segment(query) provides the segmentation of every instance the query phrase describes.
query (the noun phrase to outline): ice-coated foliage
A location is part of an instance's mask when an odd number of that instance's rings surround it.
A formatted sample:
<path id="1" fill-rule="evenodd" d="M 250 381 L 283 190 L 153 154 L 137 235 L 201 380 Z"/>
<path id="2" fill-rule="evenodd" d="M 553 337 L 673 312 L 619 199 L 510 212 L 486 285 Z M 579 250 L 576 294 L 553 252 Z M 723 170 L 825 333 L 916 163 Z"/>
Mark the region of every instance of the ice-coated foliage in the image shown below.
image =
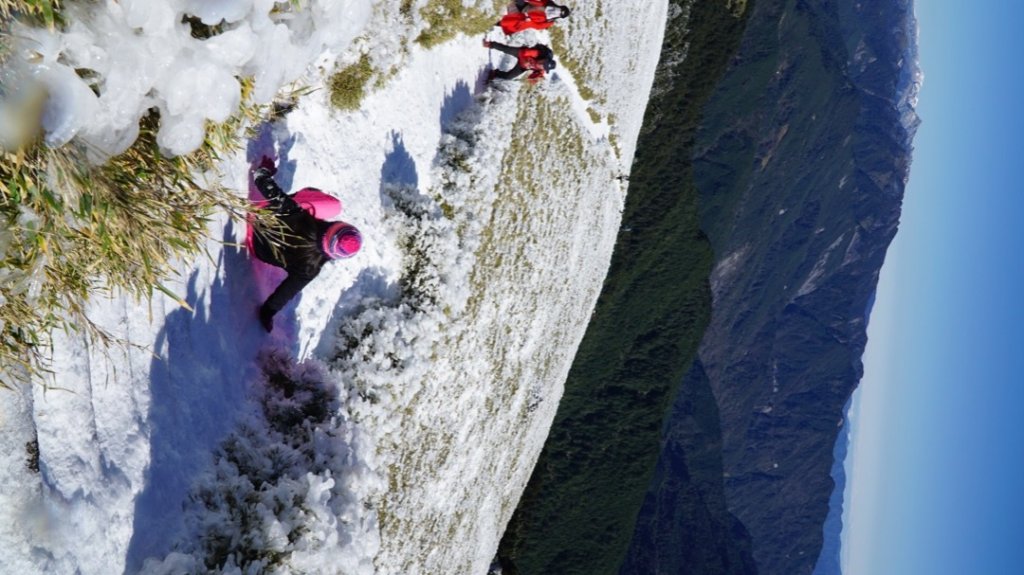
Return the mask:
<path id="1" fill-rule="evenodd" d="M 91 150 L 94 161 L 100 162 L 125 150 L 134 141 L 139 121 L 150 108 L 161 111 L 160 145 L 171 155 L 189 153 L 203 142 L 207 121 L 222 122 L 237 111 L 241 95 L 239 78 L 254 78 L 253 102 L 268 103 L 282 87 L 301 78 L 311 64 L 325 53 L 341 53 L 362 30 L 373 9 L 370 0 L 309 0 L 284 4 L 271 0 L 127 0 L 97 3 L 72 0 L 66 4 L 67 24 L 62 31 L 16 25 L 12 33 L 12 55 L 1 73 L 19 87 L 0 98 L 0 117 L 13 116 L 33 86 L 40 86 L 46 95 L 41 119 L 47 145 L 55 148 L 77 138 Z M 4 127 L 0 143 L 9 149 L 17 148 L 24 133 Z"/>
<path id="2" fill-rule="evenodd" d="M 260 574 L 269 573 L 343 573 L 373 575 L 372 559 L 377 550 L 376 519 L 359 501 L 380 486 L 376 476 L 358 456 L 363 434 L 339 401 L 337 383 L 316 359 L 298 363 L 283 349 L 269 349 L 260 357 L 261 377 L 251 388 L 260 408 L 250 413 L 215 451 L 213 467 L 200 476 L 185 508 L 188 535 L 163 560 L 148 559 L 141 572 L 148 575 L 193 572 Z"/>

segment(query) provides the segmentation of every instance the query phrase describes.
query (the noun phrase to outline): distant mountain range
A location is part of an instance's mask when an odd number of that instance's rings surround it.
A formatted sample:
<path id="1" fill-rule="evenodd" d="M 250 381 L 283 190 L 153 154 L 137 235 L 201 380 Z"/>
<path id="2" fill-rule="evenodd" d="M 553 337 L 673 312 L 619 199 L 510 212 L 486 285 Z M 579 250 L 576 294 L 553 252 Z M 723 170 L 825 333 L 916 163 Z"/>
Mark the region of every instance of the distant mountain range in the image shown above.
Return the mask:
<path id="1" fill-rule="evenodd" d="M 916 28 L 910 0 L 846 3 L 819 0 L 758 0 L 753 4 L 740 49 L 704 111 L 695 146 L 694 175 L 700 195 L 700 221 L 711 242 L 716 259 L 711 277 L 713 312 L 694 368 L 683 384 L 683 396 L 707 385 L 718 409 L 725 511 L 715 521 L 732 531 L 723 556 L 738 555 L 749 548 L 757 573 L 787 575 L 812 573 L 823 546 L 823 528 L 835 484 L 831 476 L 833 449 L 844 424 L 844 407 L 863 374 L 861 359 L 866 342 L 866 314 L 889 243 L 896 232 L 911 159 L 911 144 L 918 122 L 914 109 L 920 77 L 916 53 Z M 692 414 L 679 399 L 669 423 L 657 474 L 639 523 L 630 556 L 670 557 L 681 542 L 652 535 L 671 528 L 680 533 L 694 527 L 664 523 L 672 514 L 660 504 L 695 475 L 680 476 L 680 457 L 707 449 L 701 437 L 716 437 L 710 427 L 695 435 Z M 682 562 L 657 565 L 659 573 L 754 573 L 744 561 L 714 566 Z M 714 494 L 718 484 L 711 482 L 698 493 Z M 838 541 L 832 541 L 829 552 L 838 555 Z"/>
<path id="2" fill-rule="evenodd" d="M 843 527 L 843 516 L 844 498 L 847 479 L 845 461 L 848 456 L 851 438 L 850 427 L 845 425 L 840 431 L 833 452 L 834 460 L 831 473 L 835 486 L 829 501 L 829 511 L 823 526 L 823 545 L 812 575 L 838 575 L 842 574 L 841 563 L 841 538 Z M 844 407 L 844 414 L 849 418 L 852 399 Z"/>
<path id="3" fill-rule="evenodd" d="M 824 526 L 836 482 L 830 474 L 846 443 L 833 452 L 845 424 L 844 407 L 861 377 L 867 317 L 887 247 L 896 233 L 917 118 L 913 110 L 917 91 L 916 28 L 908 0 L 837 4 L 826 0 L 766 0 L 714 3 L 673 0 L 659 67 L 632 170 L 622 229 L 602 293 L 568 379 L 550 435 L 499 551 L 505 575 L 588 574 L 791 575 L 812 573 L 824 547 Z M 831 521 L 824 566 L 838 566 L 838 522 Z"/>

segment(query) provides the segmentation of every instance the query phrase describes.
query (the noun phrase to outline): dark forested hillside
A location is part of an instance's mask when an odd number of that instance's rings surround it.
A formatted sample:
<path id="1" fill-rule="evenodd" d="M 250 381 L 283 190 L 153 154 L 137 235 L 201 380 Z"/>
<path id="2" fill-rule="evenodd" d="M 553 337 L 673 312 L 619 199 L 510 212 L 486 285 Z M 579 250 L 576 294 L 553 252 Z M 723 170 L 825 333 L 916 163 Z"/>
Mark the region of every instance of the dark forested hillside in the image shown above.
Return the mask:
<path id="1" fill-rule="evenodd" d="M 500 550 L 506 574 L 618 574 L 631 538 L 634 523 L 655 467 L 665 415 L 696 352 L 711 310 L 708 280 L 712 258 L 706 237 L 699 229 L 696 197 L 690 160 L 702 102 L 706 100 L 736 46 L 744 21 L 722 2 L 679 2 L 666 34 L 661 65 L 633 167 L 621 233 L 606 282 L 569 377 L 551 433 L 520 506 L 507 531 Z"/>

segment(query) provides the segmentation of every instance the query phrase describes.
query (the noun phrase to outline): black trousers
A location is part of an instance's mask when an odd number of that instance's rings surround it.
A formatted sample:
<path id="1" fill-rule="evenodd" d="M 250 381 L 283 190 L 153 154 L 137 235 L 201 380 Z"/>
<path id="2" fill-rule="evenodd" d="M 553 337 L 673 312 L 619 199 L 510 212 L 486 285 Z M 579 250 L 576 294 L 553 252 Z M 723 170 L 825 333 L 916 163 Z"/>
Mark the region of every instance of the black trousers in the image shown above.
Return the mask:
<path id="1" fill-rule="evenodd" d="M 527 6 L 526 0 L 515 0 L 515 4 L 516 8 L 519 12 L 523 12 Z M 547 7 L 553 4 L 550 2 L 545 2 L 544 7 Z"/>
<path id="2" fill-rule="evenodd" d="M 503 44 L 499 42 L 492 42 L 490 47 L 504 53 L 516 58 L 516 63 L 513 68 L 505 71 L 495 71 L 493 75 L 496 78 L 508 80 L 516 78 L 528 70 L 518 65 L 518 54 L 520 48 Z"/>

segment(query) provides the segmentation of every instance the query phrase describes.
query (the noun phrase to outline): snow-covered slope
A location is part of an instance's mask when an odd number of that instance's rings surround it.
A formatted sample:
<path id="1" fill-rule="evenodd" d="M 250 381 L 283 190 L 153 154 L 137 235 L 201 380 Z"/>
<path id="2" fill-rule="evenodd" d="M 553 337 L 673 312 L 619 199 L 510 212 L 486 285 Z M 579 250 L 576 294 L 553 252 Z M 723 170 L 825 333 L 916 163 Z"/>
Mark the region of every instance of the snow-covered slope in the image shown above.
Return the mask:
<path id="1" fill-rule="evenodd" d="M 110 348 L 73 336 L 57 336 L 51 380 L 6 394 L 1 404 L 0 573 L 180 573 L 200 571 L 338 573 L 485 573 L 546 436 L 565 377 L 607 269 L 625 193 L 615 176 L 628 170 L 660 45 L 666 6 L 581 5 L 565 25 L 569 57 L 599 73 L 575 80 L 563 65 L 549 81 L 534 87 L 515 83 L 481 84 L 487 67 L 505 62 L 465 35 L 429 50 L 407 41 L 423 23 L 394 24 L 397 2 L 348 2 L 359 26 L 346 46 L 326 46 L 305 60 L 294 50 L 292 65 L 309 66 L 303 82 L 316 89 L 335 59 L 353 62 L 361 51 L 397 70 L 351 114 L 330 109 L 325 90 L 312 90 L 283 120 L 265 126 L 212 177 L 246 194 L 249 165 L 267 153 L 279 158 L 278 182 L 288 190 L 317 185 L 342 199 L 345 219 L 362 229 L 366 244 L 357 257 L 330 265 L 278 318 L 274 333 L 264 334 L 255 319 L 255 308 L 281 278 L 280 271 L 251 261 L 238 245 L 244 230 L 223 216 L 214 220 L 207 258 L 180 264 L 180 279 L 169 288 L 187 297 L 194 313 L 159 295 L 150 303 L 117 298 L 92 302 L 91 318 L 131 346 Z M 244 3 L 251 12 L 237 20 L 252 27 L 270 8 L 258 2 L 220 2 L 227 9 Z M 515 44 L 545 37 L 531 32 Z M 293 36 L 312 24 L 292 27 Z"/>

